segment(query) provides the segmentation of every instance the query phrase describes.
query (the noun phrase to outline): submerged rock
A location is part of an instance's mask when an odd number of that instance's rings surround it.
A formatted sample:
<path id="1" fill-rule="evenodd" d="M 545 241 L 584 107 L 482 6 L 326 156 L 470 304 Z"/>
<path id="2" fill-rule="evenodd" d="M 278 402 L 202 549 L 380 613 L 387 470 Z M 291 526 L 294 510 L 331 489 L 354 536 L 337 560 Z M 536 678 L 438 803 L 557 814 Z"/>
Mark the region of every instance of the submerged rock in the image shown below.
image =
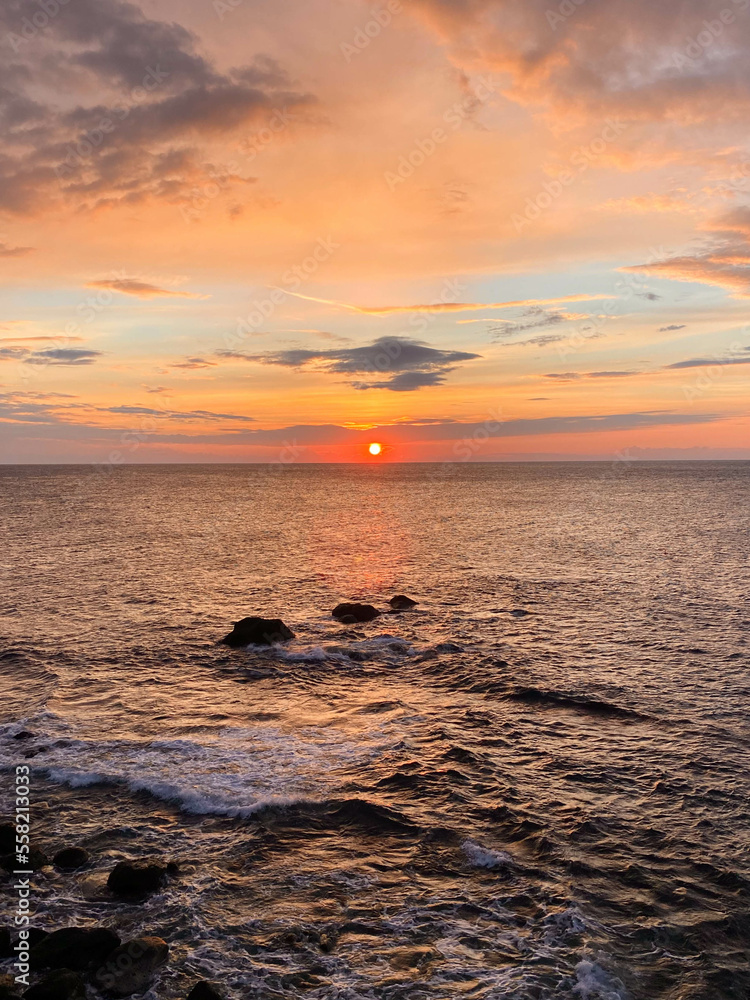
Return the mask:
<path id="1" fill-rule="evenodd" d="M 23 995 L 24 1000 L 85 1000 L 86 995 L 84 983 L 78 974 L 66 969 L 56 971 L 47 976 L 42 980 L 25 991 Z"/>
<path id="2" fill-rule="evenodd" d="M 223 994 L 212 984 L 206 981 L 201 981 L 195 985 L 188 995 L 187 1000 L 224 1000 Z"/>
<path id="3" fill-rule="evenodd" d="M 268 619 L 257 617 L 247 617 L 235 623 L 232 631 L 222 639 L 220 643 L 234 647 L 240 647 L 250 645 L 270 645 L 294 638 L 294 633 L 285 625 L 281 619 Z"/>
<path id="4" fill-rule="evenodd" d="M 392 610 L 397 611 L 404 611 L 413 609 L 419 603 L 404 595 L 397 595 L 390 599 L 389 604 Z"/>
<path id="5" fill-rule="evenodd" d="M 30 949 L 30 963 L 33 968 L 69 969 L 79 971 L 102 962 L 107 955 L 121 943 L 117 934 L 107 928 L 96 927 L 90 928 L 67 927 L 49 934 Z"/>
<path id="6" fill-rule="evenodd" d="M 143 993 L 149 988 L 155 973 L 168 960 L 169 948 L 165 941 L 158 937 L 147 936 L 134 939 L 122 945 L 108 955 L 106 960 L 97 971 L 95 978 L 97 985 L 106 995 L 119 998 L 128 997 L 135 993 Z"/>
<path id="7" fill-rule="evenodd" d="M 374 606 L 368 604 L 352 603 L 341 603 L 334 608 L 332 612 L 333 617 L 347 624 L 363 622 L 368 622 L 380 616 L 381 612 L 377 610 Z"/>
<path id="8" fill-rule="evenodd" d="M 89 854 L 85 849 L 78 847 L 63 848 L 55 854 L 53 858 L 53 863 L 56 868 L 63 871 L 73 871 L 81 868 L 89 862 Z"/>
<path id="9" fill-rule="evenodd" d="M 144 896 L 161 888 L 165 881 L 169 866 L 154 862 L 135 861 L 135 862 L 124 861 L 118 863 L 108 877 L 107 886 L 116 894 L 122 896 Z"/>

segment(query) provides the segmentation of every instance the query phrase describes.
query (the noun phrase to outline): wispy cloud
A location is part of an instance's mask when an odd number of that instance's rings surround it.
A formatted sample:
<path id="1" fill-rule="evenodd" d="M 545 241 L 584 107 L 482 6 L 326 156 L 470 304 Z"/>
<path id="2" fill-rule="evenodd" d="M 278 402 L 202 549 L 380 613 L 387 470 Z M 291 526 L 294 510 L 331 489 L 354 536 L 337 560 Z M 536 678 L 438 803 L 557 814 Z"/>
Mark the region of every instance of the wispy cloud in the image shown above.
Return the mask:
<path id="1" fill-rule="evenodd" d="M 114 291 L 122 294 L 146 299 L 158 297 L 177 297 L 193 299 L 206 299 L 210 296 L 165 288 L 135 278 L 126 278 L 122 279 L 104 279 L 88 282 L 87 287 Z"/>

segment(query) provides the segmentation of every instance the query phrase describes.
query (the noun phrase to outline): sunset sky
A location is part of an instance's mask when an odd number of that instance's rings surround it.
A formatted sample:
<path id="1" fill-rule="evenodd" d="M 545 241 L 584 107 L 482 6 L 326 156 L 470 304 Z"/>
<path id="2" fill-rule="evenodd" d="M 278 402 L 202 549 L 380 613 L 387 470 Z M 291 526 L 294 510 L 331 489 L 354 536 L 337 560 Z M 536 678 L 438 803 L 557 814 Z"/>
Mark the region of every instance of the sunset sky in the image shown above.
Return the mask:
<path id="1" fill-rule="evenodd" d="M 750 0 L 409 0 L 361 3 L 354 0 L 7 0 L 0 11 L 2 148 L 0 152 L 0 412 L 1 462 L 318 461 L 484 461 L 513 459 L 750 458 L 747 384 L 750 370 Z M 372 441 L 383 442 L 380 457 L 367 453 Z"/>

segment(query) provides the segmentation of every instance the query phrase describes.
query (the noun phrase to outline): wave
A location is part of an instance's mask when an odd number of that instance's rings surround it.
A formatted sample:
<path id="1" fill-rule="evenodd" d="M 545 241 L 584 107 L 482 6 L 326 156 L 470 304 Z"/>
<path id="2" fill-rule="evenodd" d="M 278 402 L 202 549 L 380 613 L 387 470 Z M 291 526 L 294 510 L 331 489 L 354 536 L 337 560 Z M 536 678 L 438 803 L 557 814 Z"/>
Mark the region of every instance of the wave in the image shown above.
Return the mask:
<path id="1" fill-rule="evenodd" d="M 651 717 L 632 709 L 585 695 L 572 695 L 531 686 L 529 687 L 517 687 L 506 690 L 504 697 L 508 700 L 521 702 L 534 705 L 548 705 L 575 710 L 595 715 L 621 718 L 635 720 L 649 720 Z"/>

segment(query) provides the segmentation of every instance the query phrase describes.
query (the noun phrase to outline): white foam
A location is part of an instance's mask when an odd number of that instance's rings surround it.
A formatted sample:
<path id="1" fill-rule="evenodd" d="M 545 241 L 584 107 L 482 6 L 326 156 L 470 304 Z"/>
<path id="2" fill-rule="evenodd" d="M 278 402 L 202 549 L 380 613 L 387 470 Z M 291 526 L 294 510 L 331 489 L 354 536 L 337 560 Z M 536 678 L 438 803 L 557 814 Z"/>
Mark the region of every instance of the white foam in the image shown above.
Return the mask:
<path id="1" fill-rule="evenodd" d="M 498 851 L 486 848 L 470 840 L 465 840 L 461 846 L 470 863 L 476 867 L 492 869 L 512 866 L 514 862 L 510 854 L 502 851 Z"/>
<path id="2" fill-rule="evenodd" d="M 572 991 L 584 1000 L 627 1000 L 627 992 L 623 983 L 590 959 L 579 962 L 575 969 L 578 982 Z"/>

